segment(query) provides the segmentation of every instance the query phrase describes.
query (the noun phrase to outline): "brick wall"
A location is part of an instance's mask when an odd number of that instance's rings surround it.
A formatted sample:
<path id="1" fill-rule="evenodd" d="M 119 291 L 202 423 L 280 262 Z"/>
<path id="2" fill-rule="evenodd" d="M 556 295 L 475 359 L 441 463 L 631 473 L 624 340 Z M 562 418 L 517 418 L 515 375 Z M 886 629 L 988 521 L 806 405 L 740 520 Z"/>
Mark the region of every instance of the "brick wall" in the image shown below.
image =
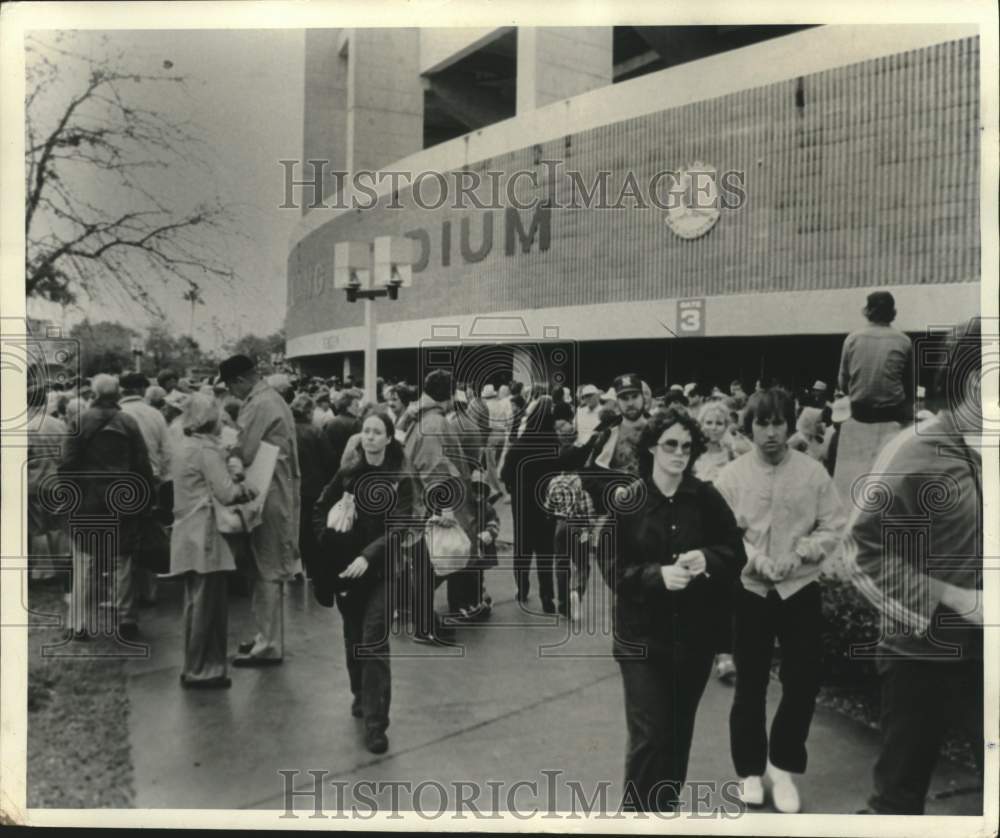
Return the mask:
<path id="1" fill-rule="evenodd" d="M 600 170 L 610 170 L 609 193 L 616 197 L 629 170 L 644 184 L 659 170 L 680 168 L 701 159 L 721 171 L 745 172 L 746 203 L 741 209 L 724 210 L 714 229 L 698 240 L 682 240 L 667 228 L 662 209 L 551 209 L 549 249 L 542 251 L 537 237 L 528 253 L 505 254 L 505 210 L 423 210 L 409 205 L 409 193 L 399 195 L 407 209 L 343 213 L 304 238 L 290 254 L 288 332 L 291 337 L 363 323 L 362 306 L 349 306 L 332 286 L 333 243 L 388 234 L 426 237 L 432 242 L 428 261 L 398 301 L 381 309 L 380 320 L 393 321 L 472 312 L 485 313 L 576 304 L 746 293 L 936 283 L 965 283 L 979 280 L 979 46 L 975 37 L 902 53 L 616 123 L 469 166 L 481 170 L 539 169 L 538 158 L 560 160 L 590 183 Z M 462 224 L 467 225 L 469 250 L 481 248 L 483 231 L 492 231 L 493 246 L 479 262 L 462 258 Z M 555 200 L 568 200 L 567 182 L 560 179 Z M 543 188 L 532 191 L 523 184 L 518 194 L 543 197 Z M 451 257 L 443 256 L 442 239 L 450 235 Z M 525 210 L 519 216 L 526 230 L 533 214 Z"/>

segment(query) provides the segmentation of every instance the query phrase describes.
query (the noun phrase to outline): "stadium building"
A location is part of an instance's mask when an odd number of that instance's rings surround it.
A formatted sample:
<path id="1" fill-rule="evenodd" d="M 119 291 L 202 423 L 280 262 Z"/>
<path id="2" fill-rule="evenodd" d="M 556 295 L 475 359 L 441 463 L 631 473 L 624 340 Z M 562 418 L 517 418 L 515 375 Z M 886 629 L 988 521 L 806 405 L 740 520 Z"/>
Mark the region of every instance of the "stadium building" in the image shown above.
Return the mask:
<path id="1" fill-rule="evenodd" d="M 843 336 L 863 323 L 861 309 L 870 290 L 888 289 L 896 296 L 899 327 L 917 336 L 980 311 L 980 43 L 974 26 L 936 25 L 309 30 L 306 34 L 303 160 L 315 165 L 286 163 L 286 203 L 304 206 L 288 257 L 287 356 L 308 373 L 361 375 L 367 338 L 365 302 L 351 303 L 334 283 L 335 245 L 392 236 L 412 241 L 412 285 L 376 302 L 379 375 L 415 381 L 429 366 L 450 365 L 478 385 L 505 375 L 543 374 L 606 384 L 617 373 L 634 370 L 652 383 L 772 379 L 796 386 L 835 377 Z"/>

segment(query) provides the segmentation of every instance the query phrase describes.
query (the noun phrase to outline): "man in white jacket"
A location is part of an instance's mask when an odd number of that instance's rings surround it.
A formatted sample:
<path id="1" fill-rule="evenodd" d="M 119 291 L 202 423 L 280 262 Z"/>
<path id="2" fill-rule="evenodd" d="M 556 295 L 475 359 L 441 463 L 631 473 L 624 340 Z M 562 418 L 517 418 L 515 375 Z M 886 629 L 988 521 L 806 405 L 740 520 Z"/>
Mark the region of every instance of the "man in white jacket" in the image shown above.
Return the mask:
<path id="1" fill-rule="evenodd" d="M 821 594 L 818 579 L 822 561 L 839 549 L 846 521 L 834 484 L 823 466 L 812 457 L 789 448 L 788 440 L 795 427 L 794 400 L 786 391 L 775 388 L 753 394 L 744 417 L 744 432 L 753 439 L 754 448 L 723 468 L 714 484 L 729 504 L 742 530 L 747 557 L 735 606 L 734 659 L 737 673 L 736 690 L 730 718 L 731 749 L 735 768 L 742 781 L 742 799 L 749 805 L 761 805 L 764 800 L 763 773 L 771 778 L 773 803 L 780 812 L 798 813 L 801 803 L 792 774 L 805 773 L 807 761 L 806 742 L 822 675 Z M 780 643 L 782 697 L 768 737 L 766 726 L 766 698 L 775 639 Z"/>

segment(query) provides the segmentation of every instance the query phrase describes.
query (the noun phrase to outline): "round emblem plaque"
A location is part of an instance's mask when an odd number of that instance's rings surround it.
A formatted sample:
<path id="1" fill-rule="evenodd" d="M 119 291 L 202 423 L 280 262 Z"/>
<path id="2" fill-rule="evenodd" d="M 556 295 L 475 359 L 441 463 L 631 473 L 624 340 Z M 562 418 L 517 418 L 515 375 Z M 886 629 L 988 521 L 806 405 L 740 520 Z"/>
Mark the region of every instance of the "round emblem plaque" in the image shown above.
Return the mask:
<path id="1" fill-rule="evenodd" d="M 675 234 L 684 239 L 696 239 L 708 233 L 717 222 L 721 214 L 717 184 L 717 170 L 710 165 L 697 161 L 680 171 L 669 193 L 668 208 L 665 221 L 668 226 Z"/>

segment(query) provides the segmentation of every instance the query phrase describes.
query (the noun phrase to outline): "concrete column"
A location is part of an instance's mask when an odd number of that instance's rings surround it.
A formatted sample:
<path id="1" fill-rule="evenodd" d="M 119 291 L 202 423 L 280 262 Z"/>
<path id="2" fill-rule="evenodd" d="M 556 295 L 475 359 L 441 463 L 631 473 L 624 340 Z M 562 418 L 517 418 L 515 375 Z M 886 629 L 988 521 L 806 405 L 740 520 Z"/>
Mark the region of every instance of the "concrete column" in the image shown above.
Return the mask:
<path id="1" fill-rule="evenodd" d="M 611 27 L 519 27 L 517 57 L 517 113 L 520 114 L 584 92 L 611 84 L 613 77 L 613 47 Z"/>
<path id="2" fill-rule="evenodd" d="M 339 53 L 338 46 L 344 29 L 307 29 L 305 33 L 305 73 L 303 143 L 303 157 L 296 175 L 297 180 L 309 180 L 314 176 L 306 161 L 311 160 L 329 161 L 325 172 L 344 170 L 347 162 L 346 106 L 347 102 L 347 57 Z M 335 185 L 334 179 L 328 175 L 323 180 L 321 199 L 329 198 Z M 307 212 L 312 197 L 306 188 L 302 195 L 303 215 Z"/>
<path id="3" fill-rule="evenodd" d="M 419 30 L 415 28 L 393 29 L 355 29 L 351 31 L 347 47 L 348 56 L 347 119 L 347 169 L 352 172 L 382 169 L 399 159 L 421 150 L 423 146 L 423 92 L 419 71 Z"/>

